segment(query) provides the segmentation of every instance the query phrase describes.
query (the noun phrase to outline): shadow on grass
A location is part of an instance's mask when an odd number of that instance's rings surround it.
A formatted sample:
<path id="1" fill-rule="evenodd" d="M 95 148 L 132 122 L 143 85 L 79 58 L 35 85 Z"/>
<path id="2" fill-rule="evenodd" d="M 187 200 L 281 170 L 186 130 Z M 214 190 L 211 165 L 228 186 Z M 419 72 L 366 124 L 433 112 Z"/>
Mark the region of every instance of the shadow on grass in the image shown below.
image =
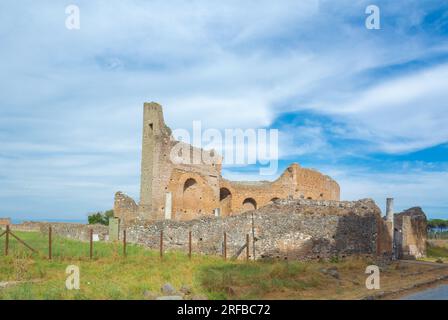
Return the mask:
<path id="1" fill-rule="evenodd" d="M 317 271 L 309 268 L 305 263 L 301 262 L 265 261 L 267 262 L 234 263 L 204 266 L 198 269 L 197 277 L 201 285 L 207 293 L 213 299 L 259 299 L 269 294 L 275 296 L 275 293 L 287 290 L 290 291 L 305 290 L 318 287 L 322 284 L 324 277 Z"/>

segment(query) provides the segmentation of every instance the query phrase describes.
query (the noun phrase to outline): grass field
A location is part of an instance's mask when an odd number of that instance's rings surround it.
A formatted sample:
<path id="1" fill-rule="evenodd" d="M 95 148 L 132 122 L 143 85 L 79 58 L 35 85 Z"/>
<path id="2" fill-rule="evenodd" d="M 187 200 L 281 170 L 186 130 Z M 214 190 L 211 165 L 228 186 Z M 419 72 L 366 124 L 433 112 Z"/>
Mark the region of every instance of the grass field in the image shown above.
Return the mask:
<path id="1" fill-rule="evenodd" d="M 122 255 L 122 246 L 118 243 L 94 242 L 94 260 L 89 260 L 89 244 L 56 237 L 53 242 L 53 260 L 49 261 L 47 257 L 48 247 L 47 237 L 37 233 L 28 233 L 18 232 L 16 234 L 40 253 L 34 255 L 12 238 L 10 242 L 10 256 L 4 257 L 4 236 L 0 241 L 0 282 L 20 281 L 14 285 L 0 290 L 0 299 L 147 299 L 145 292 L 160 293 L 160 287 L 168 281 L 178 289 L 183 285 L 189 286 L 195 295 L 201 295 L 211 299 L 355 299 L 373 293 L 365 288 L 365 268 L 374 261 L 358 258 L 329 262 L 292 262 L 278 261 L 264 262 L 224 261 L 221 257 L 193 255 L 191 261 L 185 253 L 177 252 L 166 253 L 161 261 L 159 252 L 128 244 L 126 259 Z M 384 289 L 392 289 L 416 281 L 416 269 L 421 267 L 392 265 L 382 270 L 382 278 Z M 66 290 L 65 285 L 66 275 L 65 270 L 68 265 L 79 265 L 81 276 L 81 290 Z M 322 268 L 336 267 L 340 278 L 321 272 Z"/>
<path id="2" fill-rule="evenodd" d="M 448 262 L 448 240 L 428 240 L 427 245 L 427 259 L 424 259 L 430 261 L 441 260 L 445 262 Z"/>

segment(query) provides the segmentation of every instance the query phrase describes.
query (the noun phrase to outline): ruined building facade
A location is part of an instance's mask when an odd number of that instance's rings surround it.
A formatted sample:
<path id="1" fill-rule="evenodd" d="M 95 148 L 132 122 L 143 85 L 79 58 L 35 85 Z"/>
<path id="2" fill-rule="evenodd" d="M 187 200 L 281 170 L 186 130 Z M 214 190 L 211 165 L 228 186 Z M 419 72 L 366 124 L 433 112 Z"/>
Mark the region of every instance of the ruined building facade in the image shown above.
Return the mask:
<path id="1" fill-rule="evenodd" d="M 221 250 L 225 245 L 230 256 L 238 257 L 244 248 L 250 247 L 251 258 L 314 259 L 351 255 L 369 255 L 388 258 L 420 258 L 426 255 L 426 216 L 420 208 L 413 208 L 395 215 L 393 208 L 393 199 L 388 198 L 386 218 L 381 216 L 381 211 L 373 200 L 341 201 L 339 185 L 331 178 L 313 170 L 302 168 L 297 164 L 290 165 L 276 181 L 238 182 L 223 179 L 221 172 L 222 158 L 213 151 L 205 151 L 175 140 L 164 121 L 162 107 L 155 103 L 144 103 L 140 203 L 136 202 L 120 191 L 115 194 L 114 214 L 122 230 L 126 230 L 130 242 L 139 243 L 154 249 L 159 248 L 161 235 L 166 250 L 189 250 L 189 245 L 193 245 L 193 251 L 204 254 L 222 254 Z M 223 234 L 228 236 L 224 241 Z"/>
<path id="2" fill-rule="evenodd" d="M 140 203 L 137 205 L 132 199 L 120 192 L 116 194 L 114 207 L 116 216 L 124 223 L 128 223 L 136 219 L 152 221 L 167 219 L 181 221 L 189 220 L 208 215 L 227 216 L 241 213 L 262 207 L 278 199 L 339 200 L 340 194 L 339 186 L 333 179 L 314 170 L 303 168 L 296 164 L 290 165 L 276 181 L 237 182 L 224 179 L 221 173 L 222 157 L 212 151 L 206 151 L 175 140 L 171 134 L 171 130 L 165 124 L 161 105 L 155 103 L 144 103 L 142 151 Z"/>

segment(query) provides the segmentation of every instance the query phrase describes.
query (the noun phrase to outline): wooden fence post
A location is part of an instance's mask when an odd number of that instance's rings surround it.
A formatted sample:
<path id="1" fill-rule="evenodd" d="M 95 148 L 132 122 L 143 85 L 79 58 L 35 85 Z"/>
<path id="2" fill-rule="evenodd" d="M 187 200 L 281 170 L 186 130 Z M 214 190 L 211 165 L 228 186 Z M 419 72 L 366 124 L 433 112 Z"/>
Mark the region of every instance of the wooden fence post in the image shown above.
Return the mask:
<path id="1" fill-rule="evenodd" d="M 93 257 L 93 229 L 90 229 L 90 259 L 94 258 Z"/>
<path id="2" fill-rule="evenodd" d="M 193 232 L 189 231 L 189 259 L 191 259 L 192 255 L 192 233 Z"/>
<path id="3" fill-rule="evenodd" d="M 10 232 L 9 228 L 10 228 L 8 224 L 6 227 L 5 248 L 5 256 L 8 256 L 9 246 L 9 232 Z"/>
<path id="4" fill-rule="evenodd" d="M 163 230 L 161 230 L 160 235 L 160 258 L 163 258 Z"/>
<path id="5" fill-rule="evenodd" d="M 249 234 L 246 234 L 246 259 L 248 262 L 249 258 L 249 251 L 250 253 L 249 248 Z"/>
<path id="6" fill-rule="evenodd" d="M 127 242 L 126 235 L 126 230 L 123 230 L 123 256 L 126 257 L 126 240 Z"/>
<path id="7" fill-rule="evenodd" d="M 227 236 L 225 231 L 224 233 L 224 245 L 223 252 L 224 260 L 226 260 L 227 256 Z"/>
<path id="8" fill-rule="evenodd" d="M 48 254 L 49 256 L 49 260 L 53 259 L 52 258 L 52 228 L 53 227 L 49 226 L 49 233 L 48 237 L 49 245 L 49 250 Z"/>

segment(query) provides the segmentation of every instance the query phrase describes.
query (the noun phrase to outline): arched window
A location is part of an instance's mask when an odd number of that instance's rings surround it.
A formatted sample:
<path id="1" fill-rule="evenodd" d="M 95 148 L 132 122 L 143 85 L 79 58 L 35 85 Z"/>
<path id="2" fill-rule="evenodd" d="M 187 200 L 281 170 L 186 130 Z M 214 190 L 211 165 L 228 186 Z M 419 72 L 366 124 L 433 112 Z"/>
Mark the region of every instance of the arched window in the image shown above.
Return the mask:
<path id="1" fill-rule="evenodd" d="M 192 178 L 188 178 L 185 182 L 183 186 L 182 204 L 180 206 L 184 213 L 183 218 L 187 219 L 191 219 L 196 217 L 202 212 L 201 210 L 203 205 L 202 200 L 202 189 L 200 185 L 196 180 Z"/>
<path id="2" fill-rule="evenodd" d="M 221 215 L 223 216 L 227 216 L 231 214 L 232 208 L 232 195 L 229 189 L 225 188 L 220 188 L 220 203 Z"/>
<path id="3" fill-rule="evenodd" d="M 252 198 L 246 198 L 243 202 L 243 212 L 257 209 L 257 205 L 256 201 Z"/>
<path id="4" fill-rule="evenodd" d="M 230 196 L 231 198 L 231 193 L 229 189 L 225 188 L 221 188 L 220 191 L 220 201 L 224 200 L 225 199 Z"/>
<path id="5" fill-rule="evenodd" d="M 185 192 L 188 188 L 192 187 L 197 184 L 196 180 L 192 178 L 190 178 L 185 181 L 183 191 Z"/>

